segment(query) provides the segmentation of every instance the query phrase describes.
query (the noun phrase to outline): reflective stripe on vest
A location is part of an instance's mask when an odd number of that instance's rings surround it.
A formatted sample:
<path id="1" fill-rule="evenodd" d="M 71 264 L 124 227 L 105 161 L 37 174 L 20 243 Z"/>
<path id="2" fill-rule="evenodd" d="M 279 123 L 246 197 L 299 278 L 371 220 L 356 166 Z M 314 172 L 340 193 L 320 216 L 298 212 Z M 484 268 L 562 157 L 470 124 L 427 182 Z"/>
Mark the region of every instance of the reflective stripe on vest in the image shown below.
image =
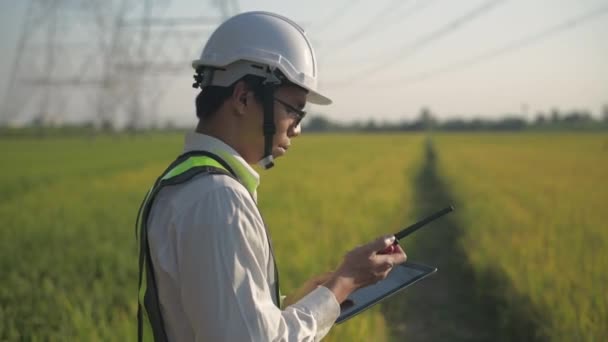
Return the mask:
<path id="1" fill-rule="evenodd" d="M 168 342 L 160 305 L 156 281 L 147 236 L 147 222 L 153 202 L 156 196 L 164 186 L 182 184 L 199 175 L 223 174 L 231 177 L 239 181 L 237 176 L 227 163 L 216 155 L 205 151 L 193 151 L 184 154 L 177 158 L 156 181 L 153 187 L 146 195 L 139 209 L 136 224 L 136 236 L 139 240 L 138 310 L 137 314 L 138 324 L 138 341 L 143 341 L 143 316 L 142 303 L 151 326 L 155 342 Z M 274 262 L 275 280 L 275 303 L 280 307 L 281 298 L 279 288 L 278 270 Z M 274 260 L 274 254 L 267 230 L 266 233 L 271 251 Z"/>

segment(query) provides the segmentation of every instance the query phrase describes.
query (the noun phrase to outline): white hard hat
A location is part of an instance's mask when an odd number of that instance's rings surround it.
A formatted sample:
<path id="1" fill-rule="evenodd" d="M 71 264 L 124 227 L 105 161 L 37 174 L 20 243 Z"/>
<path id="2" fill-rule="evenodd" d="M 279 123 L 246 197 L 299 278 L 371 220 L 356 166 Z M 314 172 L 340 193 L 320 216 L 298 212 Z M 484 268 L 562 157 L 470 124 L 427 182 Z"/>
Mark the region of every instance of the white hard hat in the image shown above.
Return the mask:
<path id="1" fill-rule="evenodd" d="M 246 75 L 257 75 L 270 79 L 274 77 L 272 73 L 277 68 L 291 82 L 307 90 L 307 101 L 321 105 L 327 105 L 333 103 L 329 98 L 320 94 L 317 88 L 318 70 L 315 55 L 310 42 L 302 28 L 288 18 L 270 12 L 246 12 L 235 16 L 222 23 L 211 35 L 202 52 L 200 59 L 193 61 L 192 66 L 196 69 L 208 67 L 213 71 L 204 74 L 202 85 L 229 86 L 239 79 Z"/>

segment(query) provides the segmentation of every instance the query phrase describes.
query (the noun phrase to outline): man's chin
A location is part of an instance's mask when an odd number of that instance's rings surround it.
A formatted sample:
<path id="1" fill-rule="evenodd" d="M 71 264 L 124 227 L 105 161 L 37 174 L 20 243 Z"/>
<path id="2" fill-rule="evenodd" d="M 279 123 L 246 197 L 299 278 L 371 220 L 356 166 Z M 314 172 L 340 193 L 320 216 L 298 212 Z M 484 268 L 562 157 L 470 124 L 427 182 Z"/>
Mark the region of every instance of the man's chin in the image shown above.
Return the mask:
<path id="1" fill-rule="evenodd" d="M 277 147 L 273 149 L 273 156 L 274 158 L 278 158 L 286 154 L 287 152 L 287 150 L 281 147 Z"/>

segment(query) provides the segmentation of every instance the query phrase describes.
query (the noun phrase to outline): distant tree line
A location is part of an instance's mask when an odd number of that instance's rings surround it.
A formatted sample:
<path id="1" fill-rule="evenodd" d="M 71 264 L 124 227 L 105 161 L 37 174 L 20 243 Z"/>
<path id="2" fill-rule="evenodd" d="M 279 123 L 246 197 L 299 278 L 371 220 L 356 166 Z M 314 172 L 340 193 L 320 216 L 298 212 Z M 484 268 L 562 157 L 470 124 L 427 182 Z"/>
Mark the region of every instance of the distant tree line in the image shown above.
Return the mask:
<path id="1" fill-rule="evenodd" d="M 309 132 L 400 132 L 433 130 L 442 131 L 509 131 L 532 130 L 608 130 L 608 104 L 603 107 L 600 117 L 596 118 L 588 110 L 578 110 L 562 111 L 554 109 L 546 113 L 540 112 L 536 114 L 533 120 L 527 120 L 520 114 L 508 114 L 496 119 L 471 118 L 473 119 L 454 118 L 440 121 L 428 108 L 422 108 L 415 119 L 396 122 L 370 120 L 346 123 L 336 122 L 323 115 L 312 115 L 304 120 L 304 131 Z M 133 134 L 161 132 L 180 132 L 194 128 L 177 125 L 174 121 L 168 120 L 162 124 L 157 122 L 146 126 L 137 126 L 128 124 L 123 127 L 116 127 L 111 121 L 72 123 L 57 125 L 44 124 L 40 119 L 35 119 L 27 125 L 17 128 L 0 126 L 0 137 L 33 136 L 93 136 L 97 134 L 105 134 L 128 133 Z"/>
<path id="2" fill-rule="evenodd" d="M 398 122 L 379 122 L 372 119 L 365 122 L 341 123 L 333 121 L 322 115 L 314 115 L 306 119 L 304 129 L 308 132 L 334 132 L 339 131 L 380 132 L 403 131 L 423 131 L 428 130 L 451 131 L 508 131 L 531 130 L 599 130 L 608 129 L 608 104 L 602 108 L 602 113 L 599 119 L 593 117 L 589 111 L 583 110 L 560 111 L 556 108 L 548 113 L 539 112 L 532 121 L 525 119 L 522 115 L 512 114 L 504 115 L 497 119 L 490 119 L 474 118 L 470 119 L 454 118 L 441 121 L 427 108 L 422 108 L 417 118 L 410 121 L 405 120 Z"/>

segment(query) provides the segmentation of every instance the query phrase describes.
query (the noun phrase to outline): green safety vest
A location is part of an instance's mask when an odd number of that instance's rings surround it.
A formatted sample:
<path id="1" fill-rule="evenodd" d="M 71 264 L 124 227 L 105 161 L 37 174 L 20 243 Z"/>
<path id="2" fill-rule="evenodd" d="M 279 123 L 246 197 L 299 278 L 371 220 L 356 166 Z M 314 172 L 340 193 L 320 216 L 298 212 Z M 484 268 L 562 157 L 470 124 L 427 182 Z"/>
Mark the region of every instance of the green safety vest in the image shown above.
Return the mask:
<path id="1" fill-rule="evenodd" d="M 136 222 L 136 235 L 139 239 L 139 269 L 138 292 L 138 310 L 137 314 L 138 324 L 138 342 L 143 340 L 143 316 L 142 303 L 150 323 L 155 341 L 168 342 L 161 310 L 156 281 L 147 237 L 148 219 L 155 196 L 166 186 L 182 184 L 187 182 L 197 175 L 207 175 L 218 174 L 228 176 L 240 181 L 236 174 L 226 162 L 216 155 L 205 151 L 191 151 L 180 156 L 161 174 L 143 200 L 139 210 Z M 278 270 L 275 261 L 275 303 L 280 307 L 281 298 L 279 288 Z M 274 256 L 270 239 L 268 240 L 273 260 Z M 268 230 L 265 234 L 269 237 Z"/>

